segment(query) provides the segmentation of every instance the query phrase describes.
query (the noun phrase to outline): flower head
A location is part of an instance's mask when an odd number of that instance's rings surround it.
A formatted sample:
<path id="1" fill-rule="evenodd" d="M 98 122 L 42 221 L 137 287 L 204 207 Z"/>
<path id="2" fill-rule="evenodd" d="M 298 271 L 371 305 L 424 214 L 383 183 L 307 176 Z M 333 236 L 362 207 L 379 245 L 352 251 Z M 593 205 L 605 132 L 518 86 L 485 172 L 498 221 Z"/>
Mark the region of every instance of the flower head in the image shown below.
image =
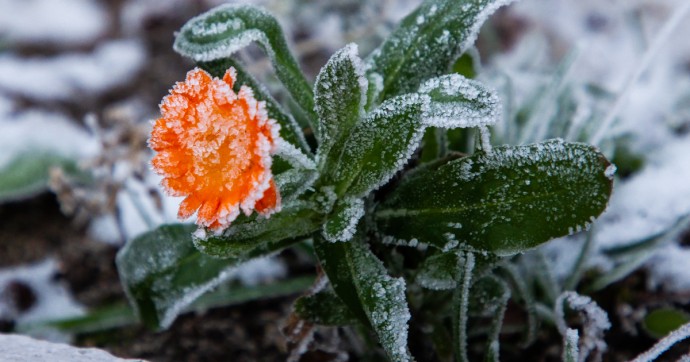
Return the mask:
<path id="1" fill-rule="evenodd" d="M 232 89 L 236 76 L 234 68 L 228 69 L 222 80 L 211 76 L 203 70 L 198 68 L 188 71 L 185 82 L 178 82 L 160 104 L 161 117 L 155 121 L 148 145 L 157 153 L 152 161 L 153 169 L 163 177 L 162 185 L 171 196 L 187 196 L 180 205 L 178 215 L 179 219 L 186 219 L 198 211 L 197 224 L 218 230 L 225 228 L 239 215 L 240 209 L 248 216 L 254 209 L 266 216 L 280 209 L 280 197 L 271 173 L 272 156 L 278 136 L 279 125 L 267 116 L 263 102 L 258 102 L 249 87 L 243 86 L 237 94 Z"/>

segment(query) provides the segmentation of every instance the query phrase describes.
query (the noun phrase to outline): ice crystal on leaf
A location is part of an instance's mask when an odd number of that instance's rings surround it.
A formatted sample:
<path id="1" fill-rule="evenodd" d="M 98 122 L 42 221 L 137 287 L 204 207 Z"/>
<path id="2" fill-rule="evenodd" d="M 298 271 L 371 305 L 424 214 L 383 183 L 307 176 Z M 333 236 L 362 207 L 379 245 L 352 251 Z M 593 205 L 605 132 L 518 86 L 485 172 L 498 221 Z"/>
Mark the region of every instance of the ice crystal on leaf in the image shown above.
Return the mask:
<path id="1" fill-rule="evenodd" d="M 175 196 L 186 196 L 179 209 L 178 215 L 179 219 L 186 219 L 198 211 L 197 224 L 217 230 L 225 229 L 239 214 L 240 208 L 247 216 L 255 210 L 266 216 L 280 209 L 280 197 L 271 172 L 272 158 L 279 136 L 279 125 L 267 116 L 263 102 L 259 102 L 254 98 L 251 88 L 243 86 L 237 94 L 231 89 L 236 78 L 234 68 L 230 68 L 222 79 L 214 78 L 204 71 L 198 68 L 188 72 L 185 82 L 178 82 L 160 105 L 161 117 L 155 121 L 148 145 L 157 153 L 152 162 L 154 170 L 164 177 L 162 184 L 168 193 Z"/>

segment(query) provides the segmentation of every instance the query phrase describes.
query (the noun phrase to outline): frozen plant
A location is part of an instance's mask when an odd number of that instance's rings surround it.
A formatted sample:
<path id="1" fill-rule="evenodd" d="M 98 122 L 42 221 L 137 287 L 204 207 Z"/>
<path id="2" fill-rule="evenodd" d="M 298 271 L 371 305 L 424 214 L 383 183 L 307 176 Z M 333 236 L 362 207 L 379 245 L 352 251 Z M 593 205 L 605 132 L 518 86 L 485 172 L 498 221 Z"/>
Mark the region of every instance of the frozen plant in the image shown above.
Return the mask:
<path id="1" fill-rule="evenodd" d="M 500 118 L 500 102 L 495 92 L 477 81 L 449 71 L 457 59 L 472 46 L 484 19 L 509 0 L 426 0 L 402 21 L 398 28 L 372 53 L 361 59 L 357 45 L 350 44 L 335 52 L 311 85 L 290 52 L 279 24 L 267 11 L 247 5 L 223 5 L 189 21 L 178 33 L 174 48 L 198 63 L 164 100 L 149 143 L 156 152 L 152 167 L 165 178 L 161 185 L 172 195 L 185 197 L 178 215 L 184 220 L 196 213 L 196 224 L 165 225 L 131 240 L 117 257 L 121 279 L 139 318 L 152 327 L 165 328 L 197 298 L 229 278 L 241 264 L 298 245 L 314 252 L 320 273 L 315 287 L 295 302 L 295 333 L 303 340 L 293 352 L 292 360 L 309 349 L 312 325 L 355 326 L 365 344 L 375 339 L 380 347 L 358 351 L 374 359 L 383 353 L 390 361 L 410 361 L 416 358 L 465 361 L 476 352 L 467 340 L 484 339 L 486 360 L 499 360 L 499 336 L 512 289 L 525 290 L 508 258 L 551 240 L 587 228 L 604 211 L 612 191 L 613 165 L 593 146 L 556 139 L 518 146 L 491 146 L 489 128 Z M 231 56 L 253 42 L 264 48 L 276 75 L 292 99 L 290 113 Z M 478 147 L 461 153 L 447 147 L 450 131 L 475 128 Z M 568 358 L 578 355 L 574 330 L 567 329 Z M 535 323 L 529 323 L 527 343 L 533 338 Z M 424 337 L 410 345 L 409 334 Z"/>

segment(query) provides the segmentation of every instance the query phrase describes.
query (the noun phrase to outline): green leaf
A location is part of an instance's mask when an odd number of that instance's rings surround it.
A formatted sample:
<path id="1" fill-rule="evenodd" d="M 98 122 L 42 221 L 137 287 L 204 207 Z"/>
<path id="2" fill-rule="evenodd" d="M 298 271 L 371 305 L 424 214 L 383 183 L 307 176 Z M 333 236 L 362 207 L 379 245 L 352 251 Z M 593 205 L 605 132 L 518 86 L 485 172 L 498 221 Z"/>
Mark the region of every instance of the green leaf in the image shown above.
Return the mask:
<path id="1" fill-rule="evenodd" d="M 388 357 L 392 361 L 412 361 L 407 345 L 408 327 L 407 322 L 410 317 L 405 295 L 405 284 L 403 278 L 393 278 L 388 275 L 384 266 L 362 241 L 359 236 L 349 242 L 345 243 L 331 243 L 319 237 L 315 238 L 315 250 L 321 265 L 339 298 L 345 303 L 353 314 L 362 322 L 372 327 Z"/>
<path id="2" fill-rule="evenodd" d="M 180 313 L 200 296 L 228 279 L 236 268 L 244 262 L 256 257 L 264 256 L 277 251 L 287 246 L 288 242 L 257 241 L 250 244 L 230 244 L 224 250 L 225 259 L 217 259 L 201 253 L 192 243 L 192 233 L 197 227 L 193 225 L 174 224 L 161 226 L 130 241 L 118 254 L 116 260 L 121 281 L 128 297 L 139 318 L 149 327 L 158 329 L 170 326 L 176 317 Z"/>
<path id="3" fill-rule="evenodd" d="M 419 272 L 416 276 L 416 282 L 425 288 L 435 290 L 450 290 L 455 288 L 458 283 L 457 277 L 461 268 L 464 263 L 464 258 L 460 255 L 454 252 L 440 253 L 429 257 L 425 259 L 420 268 Z"/>
<path id="4" fill-rule="evenodd" d="M 470 51 L 465 53 L 456 60 L 452 67 L 452 72 L 457 73 L 467 78 L 475 78 L 477 74 L 478 70 L 481 65 L 480 63 L 478 51 L 477 52 L 475 48 L 475 52 Z"/>
<path id="5" fill-rule="evenodd" d="M 417 147 L 425 129 L 421 123 L 421 113 L 428 98 L 415 94 L 407 94 L 387 101 L 356 125 L 349 137 L 342 147 L 342 151 L 337 160 L 333 160 L 328 173 L 322 175 L 325 179 L 322 183 L 336 185 L 336 194 L 340 196 L 345 194 L 357 198 L 362 197 L 385 183 L 399 170 L 403 167 Z"/>
<path id="6" fill-rule="evenodd" d="M 690 315 L 684 311 L 674 308 L 666 307 L 668 308 L 660 308 L 653 311 L 646 315 L 643 321 L 644 328 L 647 333 L 654 338 L 660 339 L 679 328 L 690 321 Z"/>
<path id="7" fill-rule="evenodd" d="M 175 51 L 196 61 L 205 62 L 226 58 L 252 43 L 257 42 L 266 52 L 272 63 L 278 78 L 285 86 L 295 100 L 311 119 L 315 119 L 313 97 L 311 88 L 301 71 L 297 62 L 289 50 L 282 30 L 276 19 L 269 13 L 262 9 L 248 5 L 226 4 L 217 7 L 188 21 L 180 30 L 175 40 L 174 47 Z"/>
<path id="8" fill-rule="evenodd" d="M 379 95 L 380 102 L 396 95 L 405 93 L 415 90 L 421 82 L 427 79 L 447 73 L 457 58 L 473 44 L 481 25 L 498 7 L 513 2 L 510 0 L 426 0 L 413 12 L 406 17 L 391 35 L 367 60 L 368 73 L 379 73 L 383 79 L 383 88 Z"/>
<path id="9" fill-rule="evenodd" d="M 277 186 L 280 191 L 280 196 L 283 203 L 287 203 L 295 200 L 312 186 L 319 174 L 314 170 L 303 169 L 297 168 L 293 168 L 275 175 L 275 181 Z"/>
<path id="10" fill-rule="evenodd" d="M 75 174 L 79 173 L 76 163 L 72 160 L 55 154 L 39 152 L 27 152 L 18 155 L 8 164 L 0 170 L 0 203 L 24 199 L 35 195 L 48 189 L 48 184 L 50 176 L 50 169 L 54 167 L 61 167 L 67 174 Z"/>
<path id="11" fill-rule="evenodd" d="M 334 242 L 342 242 L 350 240 L 354 235 L 357 229 L 357 225 L 359 221 L 365 214 L 364 203 L 363 199 L 352 199 L 348 198 L 339 200 L 336 204 L 332 213 L 324 225 L 322 234 L 327 241 Z"/>
<path id="12" fill-rule="evenodd" d="M 425 94 L 430 97 L 430 101 L 424 111 L 423 117 L 425 125 L 444 128 L 463 128 L 493 125 L 500 116 L 500 100 L 494 91 L 488 89 L 480 82 L 466 78 L 456 73 L 426 80 L 419 88 L 418 93 Z"/>
<path id="13" fill-rule="evenodd" d="M 573 233 L 587 227 L 605 209 L 612 190 L 612 166 L 596 148 L 583 144 L 552 140 L 541 143 L 516 147 L 498 147 L 489 152 L 480 152 L 472 156 L 452 161 L 437 168 L 418 172 L 404 180 L 391 196 L 377 208 L 375 219 L 378 229 L 390 242 L 423 241 L 444 250 L 463 249 L 489 252 L 499 255 L 511 255 L 536 246 L 553 238 Z"/>
<path id="14" fill-rule="evenodd" d="M 357 53 L 357 45 L 349 44 L 332 56 L 317 76 L 314 88 L 315 102 L 315 109 L 318 116 L 317 130 L 317 138 L 320 144 L 317 152 L 320 170 L 331 165 L 343 151 L 346 141 L 354 126 L 364 114 L 364 107 L 368 85 L 364 73 L 362 62 Z"/>
<path id="15" fill-rule="evenodd" d="M 298 241 L 319 229 L 322 222 L 320 216 L 305 204 L 296 202 L 288 205 L 284 205 L 284 209 L 267 218 L 263 216 L 255 214 L 248 217 L 242 215 L 236 220 L 219 236 L 210 235 L 194 236 L 193 243 L 202 253 L 214 257 L 235 259 L 239 255 L 261 256 L 277 251 Z"/>
<path id="16" fill-rule="evenodd" d="M 273 98 L 268 90 L 250 74 L 249 74 L 239 62 L 232 58 L 225 58 L 206 62 L 199 62 L 198 66 L 208 72 L 215 77 L 222 78 L 228 68 L 234 67 L 236 71 L 236 80 L 233 87 L 235 92 L 239 92 L 240 88 L 245 85 L 252 89 L 254 97 L 260 101 L 264 101 L 268 116 L 276 121 L 281 127 L 279 134 L 284 140 L 297 147 L 303 152 L 310 156 L 311 153 L 301 128 L 308 128 L 309 124 L 304 124 L 298 125 L 293 116 L 286 112 L 280 104 Z"/>
<path id="17" fill-rule="evenodd" d="M 144 234 L 132 240 L 119 251 L 116 260 L 121 281 L 131 303 L 140 319 L 151 328 L 167 328 L 184 308 L 205 292 L 220 284 L 238 264 L 247 259 L 225 260 L 215 259 L 200 253 L 193 245 L 191 233 L 197 228 L 193 225 L 165 225 Z"/>
<path id="18" fill-rule="evenodd" d="M 419 160 L 420 163 L 426 163 L 434 161 L 445 156 L 447 152 L 447 143 L 446 130 L 433 127 L 430 127 L 426 129 L 422 139 L 422 143 L 420 148 L 421 152 Z"/>
<path id="19" fill-rule="evenodd" d="M 330 326 L 340 326 L 351 325 L 357 323 L 357 319 L 343 302 L 336 294 L 329 290 L 323 290 L 315 294 L 303 296 L 296 300 L 294 307 L 296 314 L 301 318 L 315 324 Z"/>

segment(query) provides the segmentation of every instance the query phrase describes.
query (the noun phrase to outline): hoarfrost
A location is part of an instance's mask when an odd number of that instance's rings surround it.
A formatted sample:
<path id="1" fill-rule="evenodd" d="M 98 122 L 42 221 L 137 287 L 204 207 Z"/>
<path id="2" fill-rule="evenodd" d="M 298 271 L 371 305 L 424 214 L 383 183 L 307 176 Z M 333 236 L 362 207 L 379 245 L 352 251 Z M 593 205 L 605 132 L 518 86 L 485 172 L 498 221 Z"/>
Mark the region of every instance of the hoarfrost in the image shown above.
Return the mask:
<path id="1" fill-rule="evenodd" d="M 328 222 L 324 228 L 323 233 L 324 238 L 330 242 L 343 242 L 352 239 L 357 229 L 357 225 L 359 221 L 365 214 L 364 203 L 363 199 L 352 199 L 345 201 L 345 207 L 332 216 L 336 230 L 331 230 L 330 225 Z"/>
<path id="2" fill-rule="evenodd" d="M 360 122 L 353 131 L 349 139 L 342 158 L 342 165 L 337 176 L 340 179 L 357 175 L 350 191 L 352 196 L 361 197 L 384 184 L 393 177 L 396 172 L 402 168 L 415 151 L 423 135 L 424 126 L 420 122 L 420 111 L 425 107 L 429 100 L 428 96 L 415 94 L 407 94 L 387 100 Z"/>
<path id="3" fill-rule="evenodd" d="M 214 21 L 209 27 L 207 23 L 208 19 L 226 11 L 231 12 L 237 9 L 247 9 L 256 16 L 272 18 L 271 14 L 262 9 L 241 4 L 224 4 L 208 12 L 191 19 L 181 28 L 173 46 L 174 50 L 181 54 L 189 57 L 196 61 L 210 61 L 230 56 L 245 47 L 254 42 L 260 43 L 271 59 L 275 59 L 275 54 L 266 33 L 259 29 L 245 28 L 244 22 L 239 19 L 225 17 L 225 23 Z M 185 35 L 188 31 L 202 38 L 209 38 L 216 41 L 210 41 L 190 42 Z M 232 36 L 218 37 L 220 30 L 224 31 L 233 30 Z"/>
<path id="4" fill-rule="evenodd" d="M 565 321 L 564 305 L 566 302 L 571 309 L 580 313 L 583 318 L 582 336 L 579 342 L 580 346 L 579 357 L 579 362 L 584 362 L 592 351 L 599 357 L 608 348 L 603 338 L 604 332 L 610 328 L 611 324 L 605 311 L 598 306 L 590 297 L 583 296 L 571 291 L 566 291 L 559 296 L 555 303 L 554 311 L 556 319 L 556 324 L 561 334 L 565 337 L 568 335 L 568 328 Z"/>
<path id="5" fill-rule="evenodd" d="M 613 163 L 606 168 L 605 173 L 604 173 L 606 177 L 612 180 L 615 174 L 617 169 L 615 165 Z"/>
<path id="6" fill-rule="evenodd" d="M 164 328 L 168 328 L 174 322 L 175 318 L 197 299 L 202 295 L 221 284 L 230 280 L 238 275 L 240 268 L 245 268 L 249 265 L 261 263 L 260 259 L 254 259 L 237 266 L 228 268 L 222 271 L 214 278 L 204 283 L 185 288 L 174 293 L 179 294 L 174 298 L 169 297 L 157 298 L 157 308 L 165 311 L 160 321 L 160 325 Z M 163 284 L 162 288 L 159 283 L 155 291 L 161 289 L 175 289 L 172 280 L 163 280 L 160 277 L 159 281 Z M 258 280 L 251 277 L 247 280 L 253 281 Z"/>
<path id="7" fill-rule="evenodd" d="M 575 362 L 579 361 L 579 350 L 578 346 L 579 340 L 579 335 L 577 330 L 575 329 L 568 328 L 564 337 L 564 342 L 563 361 L 568 362 Z"/>
<path id="8" fill-rule="evenodd" d="M 314 86 L 314 95 L 315 111 L 319 118 L 316 131 L 319 142 L 318 156 L 318 162 L 322 164 L 327 161 L 327 156 L 333 146 L 342 142 L 348 137 L 357 123 L 364 115 L 364 107 L 366 103 L 368 85 L 368 81 L 364 74 L 362 61 L 358 56 L 358 49 L 356 44 L 351 43 L 347 45 L 332 56 L 319 73 Z"/>
<path id="9" fill-rule="evenodd" d="M 428 126 L 446 128 L 471 127 L 492 125 L 500 118 L 500 100 L 496 93 L 477 81 L 471 80 L 457 74 L 451 74 L 428 80 L 420 86 L 418 92 L 429 95 L 431 99 L 424 111 L 424 123 Z"/>
<path id="10" fill-rule="evenodd" d="M 275 155 L 279 156 L 289 162 L 293 167 L 298 168 L 309 170 L 316 170 L 316 165 L 310 157 L 306 155 L 300 150 L 290 143 L 279 137 L 276 141 L 276 150 Z"/>
<path id="11" fill-rule="evenodd" d="M 352 246 L 357 248 L 353 260 L 353 267 L 357 269 L 357 280 L 358 288 L 370 321 L 381 343 L 384 347 L 390 359 L 396 361 L 411 361 L 412 359 L 407 348 L 408 328 L 407 323 L 411 316 L 407 307 L 404 278 L 393 278 L 387 275 L 385 267 L 371 252 L 367 250 L 367 246 L 356 243 Z"/>
<path id="12" fill-rule="evenodd" d="M 671 333 L 658 342 L 648 351 L 638 356 L 630 362 L 648 362 L 656 360 L 656 358 L 666 351 L 675 344 L 686 339 L 690 338 L 690 323 L 687 323 Z M 686 361 L 688 356 L 682 357 L 680 361 Z"/>

